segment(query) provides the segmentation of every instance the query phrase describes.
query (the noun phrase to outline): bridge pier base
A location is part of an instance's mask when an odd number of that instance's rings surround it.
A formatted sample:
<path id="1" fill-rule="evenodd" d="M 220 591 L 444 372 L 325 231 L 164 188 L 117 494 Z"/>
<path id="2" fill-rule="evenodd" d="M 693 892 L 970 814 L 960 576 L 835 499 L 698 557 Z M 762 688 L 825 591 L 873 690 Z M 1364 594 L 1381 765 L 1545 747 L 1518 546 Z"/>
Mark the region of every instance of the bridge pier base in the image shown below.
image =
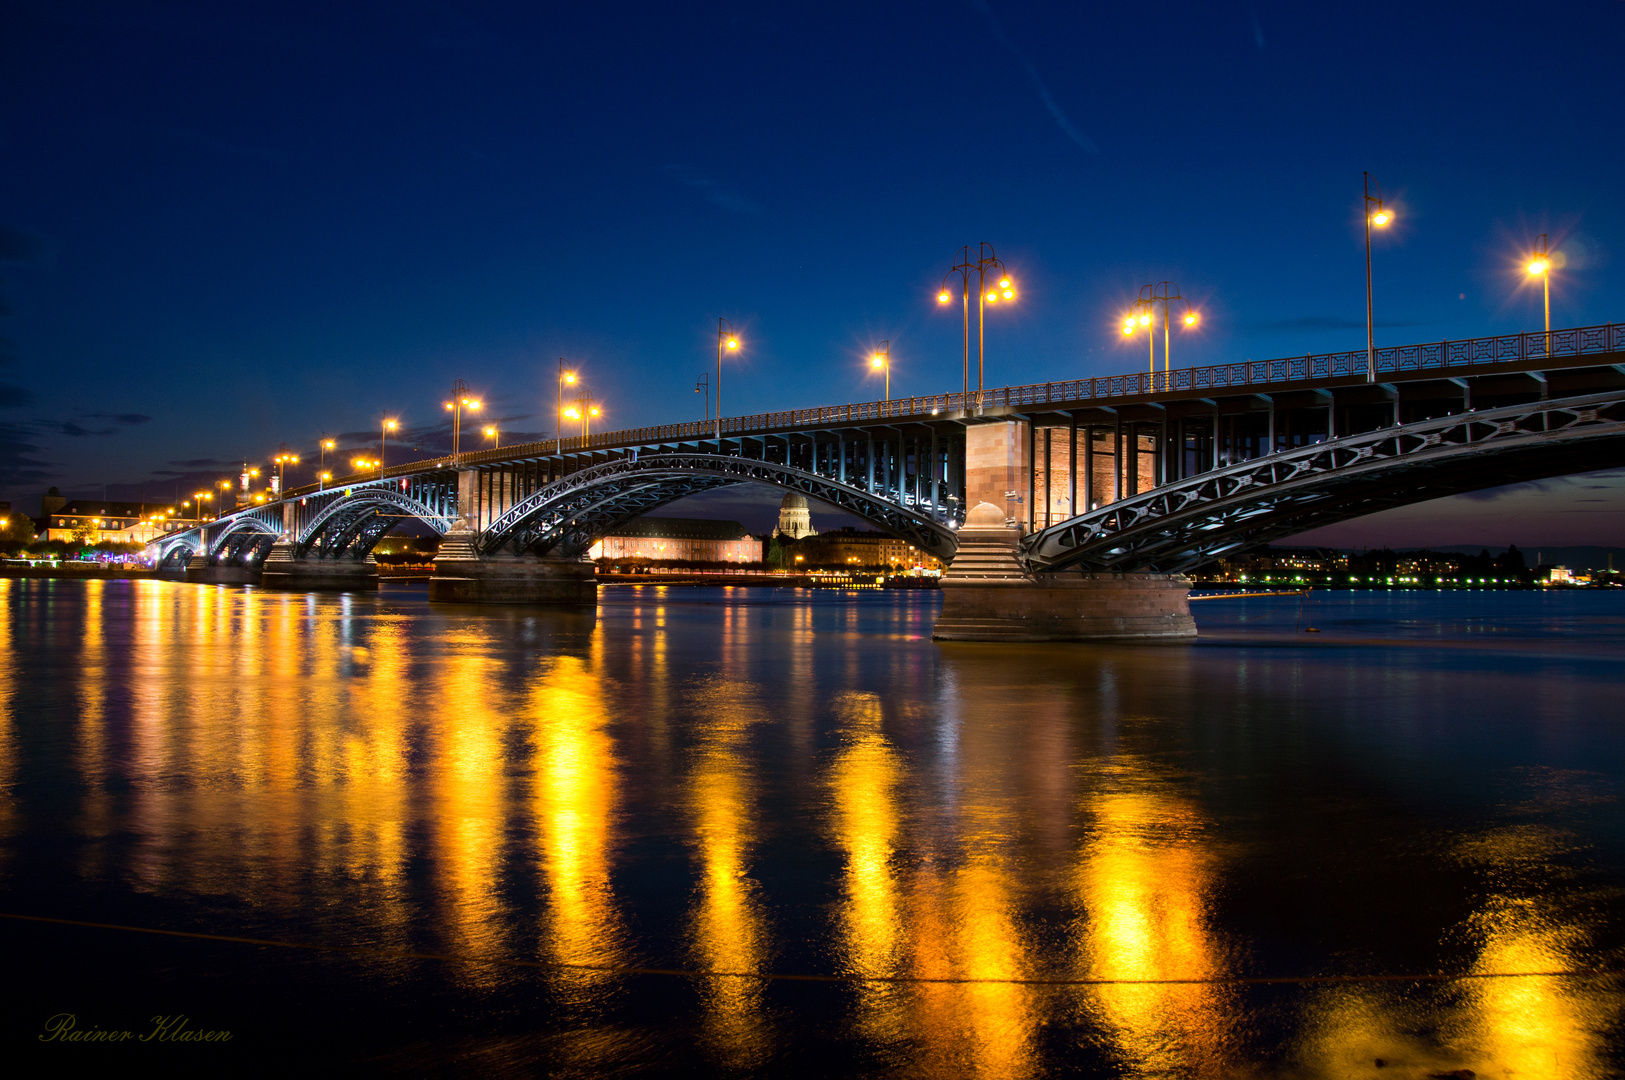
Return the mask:
<path id="1" fill-rule="evenodd" d="M 258 584 L 262 578 L 260 569 L 239 565 L 227 565 L 211 564 L 205 556 L 194 556 L 188 561 L 184 574 L 184 580 L 189 583 L 220 584 Z"/>
<path id="2" fill-rule="evenodd" d="M 942 579 L 943 606 L 933 632 L 934 639 L 956 641 L 1177 641 L 1196 637 L 1196 626 L 1188 608 L 1189 581 L 1181 574 L 1135 573 L 1091 574 L 1068 573 L 1031 577 L 1024 575 L 1015 557 L 1020 532 L 1004 526 L 1004 512 L 984 501 L 969 513 L 952 566 Z"/>
<path id="3" fill-rule="evenodd" d="M 480 558 L 472 545 L 476 534 L 469 530 L 455 529 L 447 533 L 434 562 L 434 575 L 430 582 L 430 601 L 487 604 L 536 604 L 590 606 L 596 603 L 597 589 L 594 564 L 586 562 L 507 555 Z"/>
<path id="4" fill-rule="evenodd" d="M 277 542 L 266 557 L 260 583 L 265 588 L 298 592 L 323 591 L 376 591 L 379 586 L 377 564 L 369 554 L 365 560 L 304 558 L 294 558 L 292 542 Z"/>

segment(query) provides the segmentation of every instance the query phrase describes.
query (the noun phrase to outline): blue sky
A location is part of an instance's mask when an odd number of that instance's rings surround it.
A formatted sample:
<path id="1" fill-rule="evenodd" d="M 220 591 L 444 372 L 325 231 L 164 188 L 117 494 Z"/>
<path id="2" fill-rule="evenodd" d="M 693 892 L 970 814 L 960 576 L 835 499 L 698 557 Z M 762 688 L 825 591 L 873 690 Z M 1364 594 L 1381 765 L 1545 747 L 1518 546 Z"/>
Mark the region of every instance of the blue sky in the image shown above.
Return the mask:
<path id="1" fill-rule="evenodd" d="M 890 339 L 895 394 L 957 387 L 959 322 L 932 299 L 959 245 L 991 240 L 1019 283 L 1021 301 L 989 319 L 989 382 L 998 385 L 1135 369 L 1141 358 L 1113 324 L 1140 284 L 1171 279 L 1203 309 L 1201 329 L 1175 338 L 1176 364 L 1326 351 L 1363 345 L 1362 169 L 1374 173 L 1400 215 L 1375 252 L 1378 342 L 1399 343 L 1538 328 L 1540 296 L 1518 277 L 1517 257 L 1544 231 L 1567 260 L 1553 287 L 1557 325 L 1618 321 L 1625 224 L 1616 47 L 1625 28 L 1625 3 L 1425 5 L 1388 13 L 1364 5 L 959 3 L 603 5 L 13 2 L 0 15 L 0 331 L 0 496 L 26 505 L 49 483 L 70 492 L 161 495 L 290 446 L 309 457 L 325 432 L 359 449 L 385 414 L 407 424 L 406 449 L 444 444 L 442 400 L 457 377 L 484 396 L 510 439 L 550 430 L 555 358 L 570 358 L 616 428 L 701 415 L 694 380 L 713 365 L 716 317 L 729 317 L 745 342 L 724 376 L 726 413 L 878 398 L 863 355 Z M 1611 477 L 1443 502 L 1360 524 L 1399 543 L 1424 519 L 1461 542 L 1612 543 L 1625 525 L 1625 484 Z M 732 495 L 706 503 L 750 517 L 772 502 Z M 1502 537 L 1512 504 L 1533 536 Z"/>

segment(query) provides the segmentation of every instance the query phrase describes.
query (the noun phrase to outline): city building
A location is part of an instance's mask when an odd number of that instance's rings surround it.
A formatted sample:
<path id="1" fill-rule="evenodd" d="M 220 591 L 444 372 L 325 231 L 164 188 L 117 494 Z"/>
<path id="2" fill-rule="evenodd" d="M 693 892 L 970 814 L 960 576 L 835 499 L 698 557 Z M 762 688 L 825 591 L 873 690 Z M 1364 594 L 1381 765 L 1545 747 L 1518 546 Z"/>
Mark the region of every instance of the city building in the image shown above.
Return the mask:
<path id="1" fill-rule="evenodd" d="M 43 514 L 40 530 L 45 540 L 86 543 L 112 542 L 144 544 L 159 536 L 195 526 L 198 522 L 195 517 L 180 517 L 164 504 L 128 502 L 94 499 L 68 500 L 57 495 L 48 495 L 42 501 Z"/>
<path id="2" fill-rule="evenodd" d="M 804 496 L 792 492 L 786 494 L 781 503 L 776 533 L 797 540 L 817 534 L 811 525 L 808 503 Z"/>
<path id="3" fill-rule="evenodd" d="M 939 571 L 944 568 L 941 561 L 900 539 L 881 532 L 845 527 L 838 530 L 806 537 L 795 543 L 790 560 L 795 568 L 849 568 L 890 567 Z"/>
<path id="4" fill-rule="evenodd" d="M 645 559 L 653 561 L 749 564 L 762 562 L 762 541 L 751 535 L 739 522 L 711 519 L 640 517 L 628 522 L 594 544 L 588 552 L 593 560 Z"/>

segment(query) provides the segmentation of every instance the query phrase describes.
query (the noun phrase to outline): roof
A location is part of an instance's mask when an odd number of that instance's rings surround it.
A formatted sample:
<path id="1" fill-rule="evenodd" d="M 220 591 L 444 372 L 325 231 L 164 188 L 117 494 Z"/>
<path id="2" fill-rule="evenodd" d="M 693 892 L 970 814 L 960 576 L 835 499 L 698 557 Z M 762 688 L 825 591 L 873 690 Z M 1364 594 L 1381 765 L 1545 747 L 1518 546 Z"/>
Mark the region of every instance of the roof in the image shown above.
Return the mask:
<path id="1" fill-rule="evenodd" d="M 52 516 L 63 515 L 72 515 L 98 517 L 138 517 L 167 508 L 172 504 L 163 501 L 131 502 L 89 499 L 74 499 L 67 502 L 61 507 L 50 512 Z"/>
<path id="2" fill-rule="evenodd" d="M 751 536 L 740 522 L 729 520 L 652 517 L 639 517 L 609 531 L 606 536 L 658 539 L 706 540 L 729 541 L 751 539 Z"/>

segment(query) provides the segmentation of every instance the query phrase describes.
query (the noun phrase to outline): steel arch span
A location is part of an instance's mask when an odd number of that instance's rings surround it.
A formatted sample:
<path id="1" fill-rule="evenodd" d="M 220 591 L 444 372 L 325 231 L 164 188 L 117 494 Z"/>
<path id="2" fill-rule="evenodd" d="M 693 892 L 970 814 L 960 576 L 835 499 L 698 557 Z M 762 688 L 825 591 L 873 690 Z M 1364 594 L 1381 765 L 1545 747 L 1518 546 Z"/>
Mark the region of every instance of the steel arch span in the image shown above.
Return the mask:
<path id="1" fill-rule="evenodd" d="M 941 522 L 884 497 L 801 468 L 752 458 L 700 453 L 660 453 L 620 459 L 591 466 L 546 485 L 499 516 L 482 534 L 476 545 L 481 555 L 531 552 L 578 559 L 594 541 L 629 520 L 691 494 L 751 481 L 802 494 L 839 508 L 947 562 L 957 548 L 956 534 Z"/>
<path id="2" fill-rule="evenodd" d="M 1399 506 L 1502 485 L 1625 465 L 1625 393 L 1611 392 L 1454 415 L 1322 442 L 1193 476 L 1111 504 L 1025 537 L 1017 556 L 1028 573 L 1127 571 L 1176 572 L 1193 568 L 1220 555 L 1332 523 Z"/>
<path id="3" fill-rule="evenodd" d="M 296 539 L 296 557 L 364 560 L 378 541 L 404 517 L 417 518 L 442 535 L 452 527 L 454 520 L 427 504 L 391 487 L 375 486 L 355 489 L 353 494 L 334 499 L 309 521 Z"/>

